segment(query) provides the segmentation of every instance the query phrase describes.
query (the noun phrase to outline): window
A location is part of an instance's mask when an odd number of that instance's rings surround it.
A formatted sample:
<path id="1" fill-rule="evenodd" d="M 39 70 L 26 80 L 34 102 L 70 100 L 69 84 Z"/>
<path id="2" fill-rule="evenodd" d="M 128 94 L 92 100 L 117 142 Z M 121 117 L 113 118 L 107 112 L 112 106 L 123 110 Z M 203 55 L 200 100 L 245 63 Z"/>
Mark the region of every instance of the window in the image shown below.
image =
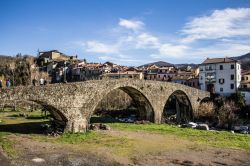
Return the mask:
<path id="1" fill-rule="evenodd" d="M 220 70 L 223 70 L 223 65 L 220 65 Z"/>
<path id="2" fill-rule="evenodd" d="M 246 80 L 248 80 L 248 77 L 246 77 Z"/>
<path id="3" fill-rule="evenodd" d="M 241 77 L 241 80 L 244 81 L 244 77 Z"/>
<path id="4" fill-rule="evenodd" d="M 231 75 L 231 80 L 234 80 L 234 75 Z"/>
<path id="5" fill-rule="evenodd" d="M 233 88 L 234 90 L 234 84 L 230 84 L 232 90 Z"/>
<path id="6" fill-rule="evenodd" d="M 160 78 L 160 75 L 158 75 L 158 78 Z"/>
<path id="7" fill-rule="evenodd" d="M 219 83 L 222 84 L 226 81 L 223 79 L 219 79 Z"/>
<path id="8" fill-rule="evenodd" d="M 203 66 L 200 66 L 200 71 L 203 71 Z"/>
<path id="9" fill-rule="evenodd" d="M 201 80 L 204 78 L 201 76 L 200 79 Z"/>
<path id="10" fill-rule="evenodd" d="M 234 69 L 234 64 L 231 64 L 231 69 Z"/>
<path id="11" fill-rule="evenodd" d="M 223 88 L 220 88 L 220 92 L 223 92 Z"/>

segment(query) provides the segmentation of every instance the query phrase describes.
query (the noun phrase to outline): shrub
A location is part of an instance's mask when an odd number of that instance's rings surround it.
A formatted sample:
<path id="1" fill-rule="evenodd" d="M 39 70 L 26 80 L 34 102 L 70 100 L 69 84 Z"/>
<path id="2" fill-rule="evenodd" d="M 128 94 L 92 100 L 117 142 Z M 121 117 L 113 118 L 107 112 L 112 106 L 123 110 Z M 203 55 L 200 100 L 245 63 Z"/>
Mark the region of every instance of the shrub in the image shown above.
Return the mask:
<path id="1" fill-rule="evenodd" d="M 198 110 L 198 118 L 212 118 L 214 115 L 215 111 L 215 107 L 213 102 L 203 102 L 205 103 L 201 103 Z"/>
<path id="2" fill-rule="evenodd" d="M 219 126 L 222 127 L 226 127 L 226 125 L 229 130 L 232 129 L 233 124 L 238 120 L 238 116 L 237 113 L 240 109 L 239 108 L 235 103 L 236 102 L 230 101 L 226 101 L 223 106 L 221 106 L 218 110 Z"/>

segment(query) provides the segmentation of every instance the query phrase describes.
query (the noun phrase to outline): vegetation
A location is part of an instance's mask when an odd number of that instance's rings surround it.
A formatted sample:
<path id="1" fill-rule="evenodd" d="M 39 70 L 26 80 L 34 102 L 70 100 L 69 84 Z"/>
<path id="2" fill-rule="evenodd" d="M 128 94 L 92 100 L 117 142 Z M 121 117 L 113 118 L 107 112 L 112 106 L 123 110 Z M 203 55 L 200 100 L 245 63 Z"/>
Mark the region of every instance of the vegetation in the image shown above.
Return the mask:
<path id="1" fill-rule="evenodd" d="M 209 119 L 213 117 L 215 113 L 215 106 L 213 102 L 205 102 L 201 103 L 198 110 L 198 114 L 197 116 L 201 118 L 209 118 Z"/>
<path id="2" fill-rule="evenodd" d="M 164 124 L 159 125 L 157 124 L 142 125 L 123 123 L 114 123 L 109 125 L 115 129 L 133 131 L 144 131 L 163 134 L 171 135 L 175 135 L 181 138 L 187 139 L 193 142 L 200 144 L 210 145 L 213 146 L 227 148 L 248 149 L 250 149 L 250 135 L 237 134 L 233 134 L 229 132 L 223 131 L 217 132 L 219 131 L 208 131 L 198 130 L 186 128 L 178 128 L 177 126 L 173 126 Z"/>
<path id="3" fill-rule="evenodd" d="M 5 152 L 10 156 L 13 157 L 17 154 L 16 153 L 14 149 L 14 142 L 11 141 L 6 138 L 9 134 L 10 133 L 4 132 L 0 132 L 0 146 L 4 151 Z"/>
<path id="4" fill-rule="evenodd" d="M 28 56 L 27 55 L 23 56 L 21 54 L 17 54 L 16 57 L 4 56 L 0 56 L 0 77 L 4 82 L 8 79 L 10 79 L 13 86 L 13 83 L 15 86 L 22 85 L 29 85 L 31 82 L 31 72 L 30 65 L 34 63 L 34 57 Z"/>
<path id="5" fill-rule="evenodd" d="M 234 101 L 237 106 L 241 109 L 246 105 L 246 102 L 244 97 L 242 93 L 240 92 L 238 92 L 234 94 L 229 98 Z"/>
<path id="6" fill-rule="evenodd" d="M 31 71 L 29 62 L 24 58 L 20 58 L 19 60 L 19 57 L 16 61 L 15 65 L 15 69 L 14 73 L 15 73 L 13 76 L 14 80 L 13 81 L 15 85 L 29 85 L 31 82 Z"/>
<path id="7" fill-rule="evenodd" d="M 239 111 L 239 107 L 237 107 L 235 103 L 232 101 L 226 101 L 223 106 L 220 107 L 218 111 L 219 119 L 219 124 L 220 126 L 225 127 L 226 124 L 227 126 L 227 127 L 230 131 L 232 128 L 232 126 L 238 119 L 237 111 Z"/>
<path id="8" fill-rule="evenodd" d="M 118 89 L 111 91 L 108 95 L 104 96 L 100 103 L 98 105 L 96 110 L 98 111 L 107 110 L 120 110 L 130 108 L 128 107 L 133 106 L 133 101 L 131 97 L 126 93 L 123 91 L 119 89 Z"/>

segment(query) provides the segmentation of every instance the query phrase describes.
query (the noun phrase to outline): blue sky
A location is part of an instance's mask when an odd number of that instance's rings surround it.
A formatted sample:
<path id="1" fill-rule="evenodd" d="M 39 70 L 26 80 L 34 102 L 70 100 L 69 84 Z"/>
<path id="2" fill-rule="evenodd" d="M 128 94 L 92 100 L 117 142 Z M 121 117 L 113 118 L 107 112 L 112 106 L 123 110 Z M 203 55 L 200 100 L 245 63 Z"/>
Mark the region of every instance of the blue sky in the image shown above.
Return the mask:
<path id="1" fill-rule="evenodd" d="M 81 58 L 85 58 L 91 62 L 100 62 L 111 61 L 119 64 L 128 65 L 138 65 L 150 62 L 161 60 L 173 63 L 200 63 L 207 57 L 216 57 L 237 56 L 250 52 L 250 0 L 0 0 L 0 55 L 15 55 L 18 53 L 36 55 L 38 50 L 43 51 L 57 49 L 62 52 L 69 55 L 77 55 Z"/>

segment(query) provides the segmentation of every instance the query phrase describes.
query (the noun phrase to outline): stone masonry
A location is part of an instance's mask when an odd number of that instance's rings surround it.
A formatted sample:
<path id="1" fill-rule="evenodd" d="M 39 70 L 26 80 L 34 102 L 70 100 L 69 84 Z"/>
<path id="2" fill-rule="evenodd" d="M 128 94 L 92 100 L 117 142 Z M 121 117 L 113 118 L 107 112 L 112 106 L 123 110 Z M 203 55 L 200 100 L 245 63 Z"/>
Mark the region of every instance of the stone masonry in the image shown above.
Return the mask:
<path id="1" fill-rule="evenodd" d="M 205 98 L 210 96 L 210 93 L 180 84 L 166 82 L 130 79 L 117 79 L 115 80 L 96 80 L 76 83 L 58 84 L 54 84 L 43 86 L 39 86 L 17 87 L 0 93 L 0 105 L 7 101 L 32 101 L 45 107 L 50 111 L 56 121 L 65 125 L 65 132 L 86 132 L 89 120 L 98 104 L 102 99 L 106 95 L 114 89 L 121 89 L 133 98 L 138 105 L 138 109 L 145 110 L 143 117 L 156 123 L 160 123 L 165 105 L 170 95 L 179 90 L 185 93 L 190 102 L 194 113 L 197 111 L 200 101 Z"/>

